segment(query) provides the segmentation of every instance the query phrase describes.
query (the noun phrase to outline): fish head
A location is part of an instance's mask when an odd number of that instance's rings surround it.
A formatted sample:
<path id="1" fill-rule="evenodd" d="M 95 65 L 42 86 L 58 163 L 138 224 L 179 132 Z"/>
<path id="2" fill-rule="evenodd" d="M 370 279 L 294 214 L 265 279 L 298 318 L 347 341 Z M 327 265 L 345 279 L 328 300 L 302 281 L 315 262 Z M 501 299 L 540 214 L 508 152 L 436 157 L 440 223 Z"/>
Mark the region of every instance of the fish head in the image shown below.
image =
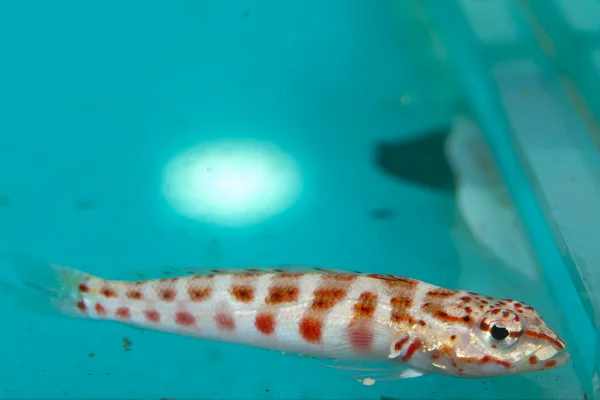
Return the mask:
<path id="1" fill-rule="evenodd" d="M 436 344 L 432 347 L 436 360 L 433 364 L 444 373 L 469 377 L 486 377 L 521 374 L 557 368 L 566 364 L 569 358 L 565 343 L 542 319 L 535 309 L 520 302 L 508 299 L 494 299 L 487 297 L 487 301 L 481 305 L 470 303 L 473 310 L 461 323 L 449 324 L 442 336 L 438 336 Z"/>
<path id="2" fill-rule="evenodd" d="M 509 299 L 496 301 L 492 307 L 479 313 L 478 318 L 473 318 L 473 324 L 470 332 L 459 336 L 455 342 L 453 351 L 455 358 L 454 363 L 467 375 L 480 377 L 491 376 L 514 375 L 562 367 L 569 359 L 569 355 L 566 349 L 566 344 L 542 319 L 536 310 L 531 307 Z"/>

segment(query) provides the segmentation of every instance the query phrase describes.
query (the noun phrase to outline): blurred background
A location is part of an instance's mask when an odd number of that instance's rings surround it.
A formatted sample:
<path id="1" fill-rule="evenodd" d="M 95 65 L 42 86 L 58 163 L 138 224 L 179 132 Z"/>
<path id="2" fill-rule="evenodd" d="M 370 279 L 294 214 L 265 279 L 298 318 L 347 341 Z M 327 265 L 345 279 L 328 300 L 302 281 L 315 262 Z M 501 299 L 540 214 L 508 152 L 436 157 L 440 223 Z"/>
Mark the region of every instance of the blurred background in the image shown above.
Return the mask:
<path id="1" fill-rule="evenodd" d="M 600 246 L 599 132 L 600 100 L 600 0 L 333 0 L 277 1 L 273 0 L 73 1 L 25 1 L 0 3 L 0 253 L 25 252 L 109 278 L 181 267 L 251 267 L 297 264 L 403 275 L 445 286 L 516 298 L 534 306 L 568 343 L 572 362 L 559 370 L 487 380 L 469 380 L 432 376 L 363 386 L 338 371 L 321 367 L 322 362 L 227 344 L 207 342 L 113 324 L 37 316 L 0 295 L 3 317 L 0 398 L 229 399 L 353 398 L 598 399 L 600 356 Z"/>

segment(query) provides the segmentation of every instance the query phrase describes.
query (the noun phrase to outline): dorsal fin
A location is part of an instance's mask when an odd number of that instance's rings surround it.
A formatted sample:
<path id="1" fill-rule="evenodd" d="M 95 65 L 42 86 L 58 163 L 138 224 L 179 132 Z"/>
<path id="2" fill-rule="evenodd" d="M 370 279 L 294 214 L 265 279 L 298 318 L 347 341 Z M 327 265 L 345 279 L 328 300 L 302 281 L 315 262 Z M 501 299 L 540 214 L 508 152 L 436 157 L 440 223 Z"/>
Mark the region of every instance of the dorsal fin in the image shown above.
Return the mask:
<path id="1" fill-rule="evenodd" d="M 284 265 L 275 267 L 266 267 L 224 268 L 205 268 L 181 267 L 177 268 L 173 267 L 167 267 L 147 269 L 140 271 L 128 271 L 109 278 L 113 279 L 134 280 L 141 280 L 167 278 L 210 275 L 239 274 L 272 274 L 276 273 L 305 274 L 360 274 L 362 273 L 298 265 Z"/>

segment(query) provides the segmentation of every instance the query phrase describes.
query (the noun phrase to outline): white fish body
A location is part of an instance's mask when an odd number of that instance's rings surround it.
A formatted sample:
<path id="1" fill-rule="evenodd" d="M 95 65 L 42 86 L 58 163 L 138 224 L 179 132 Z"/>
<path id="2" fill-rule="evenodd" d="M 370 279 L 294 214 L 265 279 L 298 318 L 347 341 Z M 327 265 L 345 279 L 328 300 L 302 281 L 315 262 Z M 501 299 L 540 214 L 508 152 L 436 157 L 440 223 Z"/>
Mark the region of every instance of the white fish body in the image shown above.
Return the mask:
<path id="1" fill-rule="evenodd" d="M 172 278 L 136 281 L 108 280 L 67 267 L 43 263 L 19 256 L 13 258 L 13 264 L 24 285 L 16 289 L 18 294 L 33 290 L 38 303 L 49 295 L 56 309 L 68 315 L 99 320 L 110 320 L 150 329 L 316 357 L 354 362 L 366 361 L 378 363 L 381 377 L 392 379 L 414 377 L 431 372 L 464 377 L 508 375 L 559 367 L 569 359 L 564 342 L 541 319 L 534 309 L 514 300 L 493 298 L 466 291 L 444 289 L 421 281 L 395 276 L 304 268 L 216 270 Z M 361 370 L 357 366 L 339 364 L 340 368 Z"/>

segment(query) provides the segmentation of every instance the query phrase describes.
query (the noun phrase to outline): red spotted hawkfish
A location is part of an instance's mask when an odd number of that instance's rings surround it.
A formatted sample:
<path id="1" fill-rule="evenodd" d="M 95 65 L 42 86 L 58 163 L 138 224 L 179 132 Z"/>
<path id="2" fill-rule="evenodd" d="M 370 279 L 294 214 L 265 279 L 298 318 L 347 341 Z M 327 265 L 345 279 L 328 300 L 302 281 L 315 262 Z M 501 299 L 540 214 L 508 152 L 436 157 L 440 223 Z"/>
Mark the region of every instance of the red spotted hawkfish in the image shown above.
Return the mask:
<path id="1" fill-rule="evenodd" d="M 15 269 L 25 287 L 40 295 L 36 301 L 51 299 L 52 309 L 68 315 L 100 320 L 116 321 L 144 328 L 192 336 L 203 339 L 235 343 L 304 356 L 333 360 L 332 367 L 356 371 L 362 383 L 416 377 L 430 372 L 463 377 L 488 377 L 526 373 L 561 367 L 569 358 L 565 344 L 532 307 L 516 300 L 494 298 L 472 292 L 446 289 L 413 279 L 396 276 L 310 268 L 199 270 L 178 277 L 137 281 L 109 280 L 67 267 L 21 258 L 14 259 Z M 365 368 L 367 362 L 375 363 L 372 368 Z"/>

